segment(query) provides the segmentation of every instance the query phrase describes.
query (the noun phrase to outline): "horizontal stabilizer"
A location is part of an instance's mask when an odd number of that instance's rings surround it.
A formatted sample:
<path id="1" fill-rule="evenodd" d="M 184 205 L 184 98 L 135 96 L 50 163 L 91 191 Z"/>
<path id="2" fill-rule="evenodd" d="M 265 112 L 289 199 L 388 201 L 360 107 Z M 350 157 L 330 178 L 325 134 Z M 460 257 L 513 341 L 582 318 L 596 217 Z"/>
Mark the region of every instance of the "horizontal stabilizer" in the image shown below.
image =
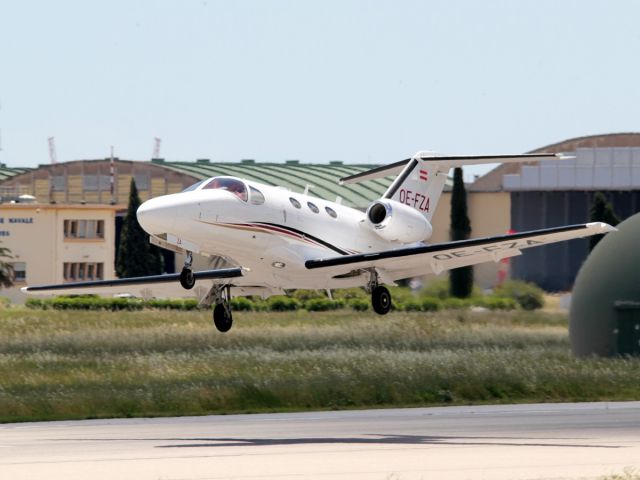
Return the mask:
<path id="1" fill-rule="evenodd" d="M 452 168 L 470 165 L 476 165 L 496 163 L 521 163 L 533 161 L 550 160 L 559 160 L 572 157 L 564 156 L 560 154 L 545 153 L 510 155 L 469 155 L 447 156 L 433 156 L 433 154 L 426 155 L 419 152 L 414 157 L 351 175 L 340 179 L 340 184 L 350 184 L 400 174 L 410 160 L 417 159 L 423 161 L 425 166 L 444 167 Z"/>

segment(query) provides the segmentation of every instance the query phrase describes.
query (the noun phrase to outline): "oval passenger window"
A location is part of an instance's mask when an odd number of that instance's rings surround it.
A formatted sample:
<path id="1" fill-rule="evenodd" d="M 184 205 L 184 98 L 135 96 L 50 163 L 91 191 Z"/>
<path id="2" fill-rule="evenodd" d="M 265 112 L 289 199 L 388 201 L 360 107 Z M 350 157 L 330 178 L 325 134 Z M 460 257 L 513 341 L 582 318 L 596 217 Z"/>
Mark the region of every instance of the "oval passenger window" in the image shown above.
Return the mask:
<path id="1" fill-rule="evenodd" d="M 292 197 L 289 198 L 289 199 L 291 203 L 295 208 L 300 209 L 301 207 L 301 205 L 299 201 Z"/>
<path id="2" fill-rule="evenodd" d="M 325 207 L 325 212 L 326 210 L 327 214 L 333 218 L 337 218 L 337 213 L 333 209 L 329 207 Z"/>

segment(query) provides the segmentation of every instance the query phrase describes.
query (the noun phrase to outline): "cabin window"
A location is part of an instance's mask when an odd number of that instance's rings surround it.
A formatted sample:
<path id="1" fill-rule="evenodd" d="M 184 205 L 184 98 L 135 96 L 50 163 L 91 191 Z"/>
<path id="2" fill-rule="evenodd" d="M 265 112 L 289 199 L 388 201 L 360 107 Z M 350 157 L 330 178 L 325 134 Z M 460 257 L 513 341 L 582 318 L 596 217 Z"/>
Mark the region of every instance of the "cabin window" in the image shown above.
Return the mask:
<path id="1" fill-rule="evenodd" d="M 319 213 L 319 209 L 316 205 L 311 202 L 307 202 L 308 208 L 314 213 Z"/>
<path id="2" fill-rule="evenodd" d="M 333 218 L 337 218 L 337 213 L 331 208 L 327 206 L 326 208 L 325 206 L 325 212 L 326 210 L 327 214 Z"/>
<path id="3" fill-rule="evenodd" d="M 301 205 L 299 201 L 292 197 L 289 198 L 289 199 L 291 203 L 295 208 L 300 209 L 301 207 Z"/>
<path id="4" fill-rule="evenodd" d="M 228 191 L 236 195 L 241 200 L 246 202 L 248 196 L 246 187 L 244 182 L 234 178 L 220 177 L 213 179 L 203 187 L 203 190 L 208 189 L 219 189 Z"/>
<path id="5" fill-rule="evenodd" d="M 251 204 L 258 205 L 264 204 L 265 202 L 265 198 L 261 191 L 251 186 L 248 188 L 250 189 L 251 199 Z"/>

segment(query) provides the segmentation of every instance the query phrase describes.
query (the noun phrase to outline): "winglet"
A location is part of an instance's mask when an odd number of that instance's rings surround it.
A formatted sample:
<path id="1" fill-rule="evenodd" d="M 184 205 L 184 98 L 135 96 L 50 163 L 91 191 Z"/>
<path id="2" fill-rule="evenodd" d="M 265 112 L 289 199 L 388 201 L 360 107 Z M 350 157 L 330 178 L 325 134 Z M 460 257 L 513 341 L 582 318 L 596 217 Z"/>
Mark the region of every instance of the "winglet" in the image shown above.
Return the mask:
<path id="1" fill-rule="evenodd" d="M 616 231 L 618 231 L 618 229 L 606 223 L 602 222 L 592 222 L 586 224 L 586 227 L 591 230 L 596 230 L 598 234 L 599 233 L 606 233 Z"/>

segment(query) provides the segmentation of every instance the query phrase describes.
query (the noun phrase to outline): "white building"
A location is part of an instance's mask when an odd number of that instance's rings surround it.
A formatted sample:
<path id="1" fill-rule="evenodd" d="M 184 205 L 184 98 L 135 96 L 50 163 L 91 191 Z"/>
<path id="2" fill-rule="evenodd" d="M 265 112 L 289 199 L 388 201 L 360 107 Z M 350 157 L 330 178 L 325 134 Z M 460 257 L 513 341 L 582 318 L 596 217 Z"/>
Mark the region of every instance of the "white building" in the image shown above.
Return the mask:
<path id="1" fill-rule="evenodd" d="M 13 264 L 15 272 L 15 282 L 13 288 L 0 290 L 0 296 L 8 297 L 14 302 L 23 302 L 25 298 L 19 288 L 28 284 L 32 285 L 115 278 L 115 212 L 123 207 L 108 205 L 68 205 L 28 203 L 0 204 L 0 246 L 8 248 L 12 258 L 2 259 Z"/>

